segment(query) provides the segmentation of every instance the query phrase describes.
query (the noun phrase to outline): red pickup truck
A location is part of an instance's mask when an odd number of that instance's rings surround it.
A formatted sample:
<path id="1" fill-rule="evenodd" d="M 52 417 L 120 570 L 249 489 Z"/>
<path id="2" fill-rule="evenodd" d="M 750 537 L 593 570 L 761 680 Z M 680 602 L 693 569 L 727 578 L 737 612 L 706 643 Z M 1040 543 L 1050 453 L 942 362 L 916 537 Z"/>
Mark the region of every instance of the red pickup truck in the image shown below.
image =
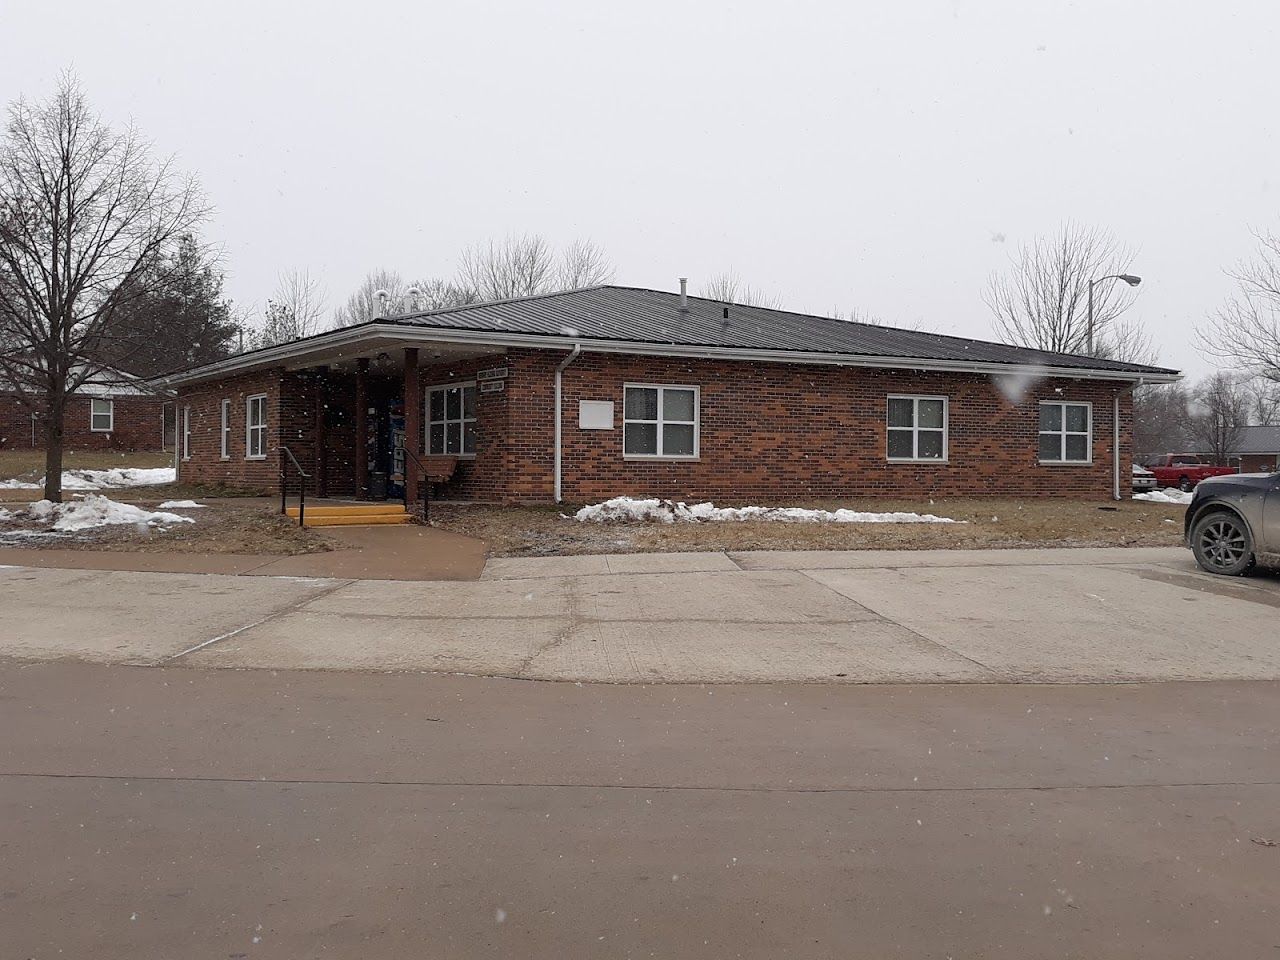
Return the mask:
<path id="1" fill-rule="evenodd" d="M 1154 473 L 1161 488 L 1176 487 L 1184 491 L 1191 491 L 1200 481 L 1210 477 L 1237 473 L 1234 468 L 1213 466 L 1204 462 L 1202 458 L 1192 454 L 1168 454 L 1146 465 L 1147 469 Z"/>

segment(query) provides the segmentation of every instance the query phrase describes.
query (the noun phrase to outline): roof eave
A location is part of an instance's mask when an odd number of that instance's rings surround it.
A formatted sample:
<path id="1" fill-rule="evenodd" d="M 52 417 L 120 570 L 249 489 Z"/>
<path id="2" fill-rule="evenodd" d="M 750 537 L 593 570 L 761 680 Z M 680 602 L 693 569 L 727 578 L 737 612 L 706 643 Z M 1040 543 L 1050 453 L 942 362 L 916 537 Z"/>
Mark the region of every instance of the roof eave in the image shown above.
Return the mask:
<path id="1" fill-rule="evenodd" d="M 501 333 L 428 327 L 380 321 L 375 321 L 260 350 L 150 381 L 170 388 L 264 368 L 302 357 L 315 348 L 331 349 L 378 337 L 394 337 L 409 343 L 429 342 L 514 348 L 571 349 L 578 345 L 583 351 L 703 359 L 738 360 L 966 373 L 1054 375 L 1078 379 L 1095 379 L 1141 383 L 1170 383 L 1182 379 L 1177 371 L 1128 371 L 1047 365 L 846 354 L 839 353 L 689 345 L 600 339 L 587 337 Z"/>

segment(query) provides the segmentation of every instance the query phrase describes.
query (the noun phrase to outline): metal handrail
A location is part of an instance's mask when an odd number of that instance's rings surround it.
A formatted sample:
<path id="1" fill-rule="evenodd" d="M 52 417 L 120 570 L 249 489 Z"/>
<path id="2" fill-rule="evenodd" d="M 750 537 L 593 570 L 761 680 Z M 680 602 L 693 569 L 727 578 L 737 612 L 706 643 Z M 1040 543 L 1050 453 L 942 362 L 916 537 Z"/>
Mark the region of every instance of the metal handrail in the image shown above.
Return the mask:
<path id="1" fill-rule="evenodd" d="M 293 453 L 287 446 L 282 445 L 278 448 L 286 455 L 299 475 L 299 527 L 304 526 L 306 481 L 310 479 L 311 475 L 305 471 Z M 287 515 L 287 478 L 286 465 L 282 457 L 280 467 L 281 489 L 281 515 Z"/>
<path id="2" fill-rule="evenodd" d="M 427 520 L 429 516 L 430 482 L 427 473 L 426 466 L 418 455 L 405 446 L 402 449 L 407 458 L 411 458 L 418 468 L 419 474 L 419 479 L 423 480 L 423 521 Z M 407 513 L 409 508 L 409 494 L 408 471 L 406 468 L 402 490 L 403 502 Z"/>

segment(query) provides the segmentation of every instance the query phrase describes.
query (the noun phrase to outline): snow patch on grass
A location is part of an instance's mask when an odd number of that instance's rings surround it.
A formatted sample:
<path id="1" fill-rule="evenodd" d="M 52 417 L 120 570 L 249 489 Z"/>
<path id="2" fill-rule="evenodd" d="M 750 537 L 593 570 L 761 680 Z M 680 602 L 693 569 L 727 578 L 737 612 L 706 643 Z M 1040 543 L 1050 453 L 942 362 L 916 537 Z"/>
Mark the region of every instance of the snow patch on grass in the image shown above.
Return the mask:
<path id="1" fill-rule="evenodd" d="M 843 509 L 832 511 L 791 507 L 772 507 L 748 506 L 737 508 L 720 508 L 709 502 L 694 504 L 658 499 L 638 499 L 619 497 L 595 505 L 583 507 L 573 517 L 580 522 L 609 522 L 646 521 L 663 523 L 688 522 L 775 521 L 798 523 L 957 523 L 952 519 L 933 515 L 903 512 L 874 513 Z"/>
<path id="2" fill-rule="evenodd" d="M 192 500 L 169 500 L 160 503 L 158 509 L 162 510 L 175 509 L 190 509 L 203 508 L 206 506 Z"/>
<path id="3" fill-rule="evenodd" d="M 1144 493 L 1137 493 L 1133 495 L 1132 500 L 1169 504 L 1187 505 L 1191 503 L 1193 496 L 1193 492 L 1184 492 L 1176 488 L 1167 488 Z"/>
<path id="4" fill-rule="evenodd" d="M 176 470 L 171 467 L 159 468 L 113 468 L 104 470 L 86 469 L 67 470 L 62 473 L 62 488 L 69 491 L 85 491 L 161 485 L 176 482 Z M 0 489 L 43 489 L 43 478 L 36 482 L 17 480 L 0 480 Z"/>
<path id="5" fill-rule="evenodd" d="M 156 511 L 148 511 L 133 505 L 115 502 L 101 495 L 89 494 L 82 500 L 58 504 L 45 500 L 38 501 L 28 506 L 27 515 L 32 520 L 49 523 L 51 530 L 59 532 L 72 532 L 110 525 L 154 526 L 158 524 L 183 523 L 193 523 L 194 519 L 176 514 Z"/>

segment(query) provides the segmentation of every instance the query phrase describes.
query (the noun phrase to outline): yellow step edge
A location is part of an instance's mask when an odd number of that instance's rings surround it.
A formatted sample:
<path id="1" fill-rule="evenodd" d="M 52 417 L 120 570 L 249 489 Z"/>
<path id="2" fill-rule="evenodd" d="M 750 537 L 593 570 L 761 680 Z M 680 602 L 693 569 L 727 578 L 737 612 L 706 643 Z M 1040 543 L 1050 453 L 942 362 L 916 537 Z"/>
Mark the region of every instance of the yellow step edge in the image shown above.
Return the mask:
<path id="1" fill-rule="evenodd" d="M 305 527 L 346 526 L 391 525 L 407 524 L 413 519 L 409 514 L 394 515 L 348 516 L 325 516 L 311 517 L 309 510 L 304 521 Z"/>
<path id="2" fill-rule="evenodd" d="M 405 515 L 405 511 L 402 505 L 369 507 L 353 506 L 308 506 L 305 511 L 307 516 L 370 516 L 393 515 Z M 297 506 L 286 508 L 286 515 L 294 517 L 298 516 L 299 511 Z"/>

